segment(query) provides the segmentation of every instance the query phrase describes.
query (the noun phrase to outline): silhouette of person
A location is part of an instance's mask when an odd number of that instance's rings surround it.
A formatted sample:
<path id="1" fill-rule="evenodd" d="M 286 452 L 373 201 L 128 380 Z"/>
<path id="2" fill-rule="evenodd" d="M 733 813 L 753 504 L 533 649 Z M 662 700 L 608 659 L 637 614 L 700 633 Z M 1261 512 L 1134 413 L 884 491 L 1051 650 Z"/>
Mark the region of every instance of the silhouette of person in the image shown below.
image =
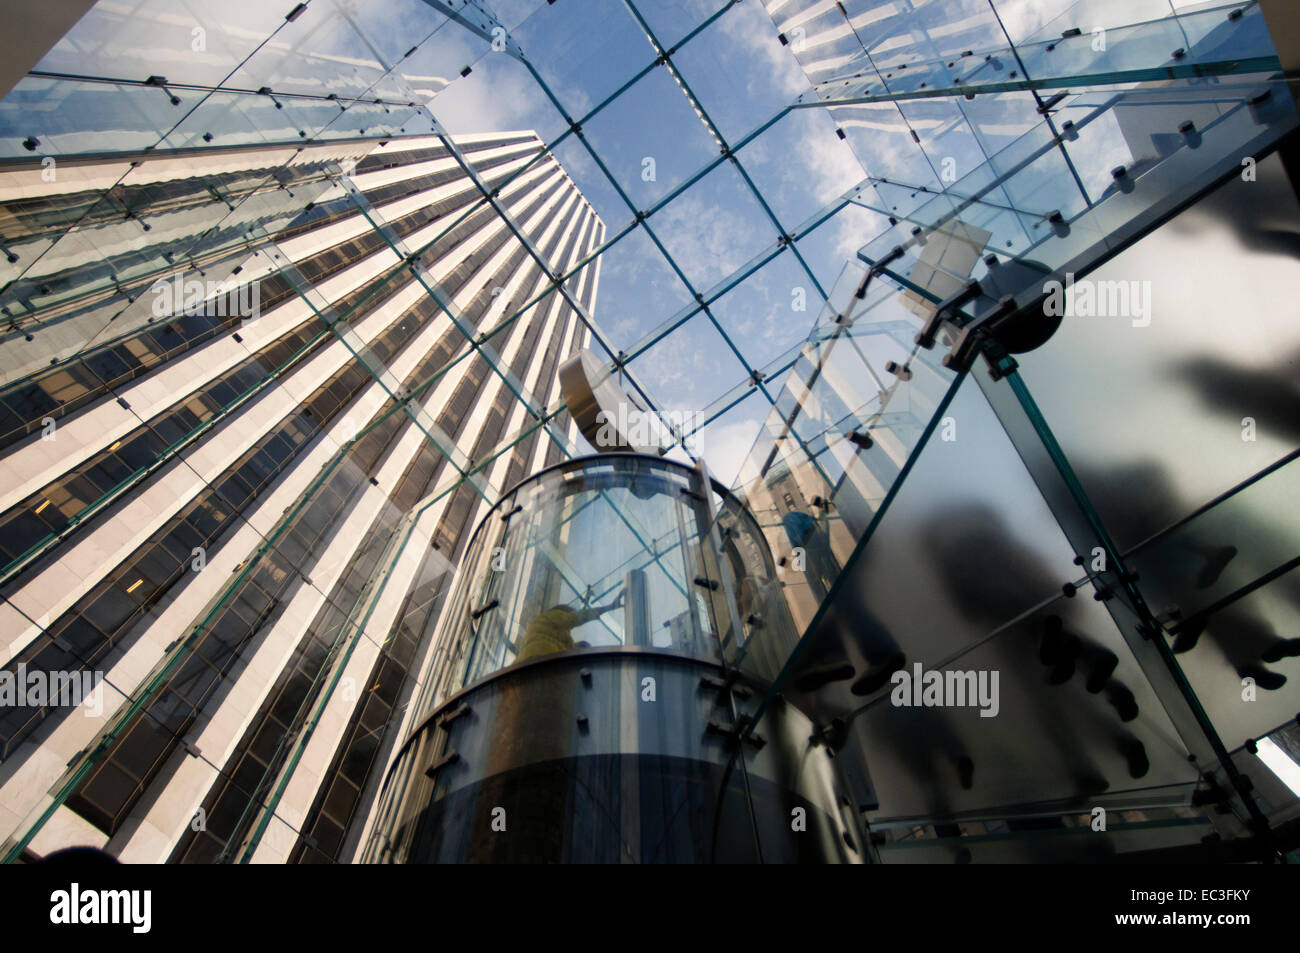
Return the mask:
<path id="1" fill-rule="evenodd" d="M 808 582 L 818 601 L 825 598 L 838 575 L 839 568 L 830 547 L 826 532 L 813 515 L 793 509 L 782 517 L 782 524 L 792 547 L 801 548 L 804 556 L 803 571 Z"/>
<path id="2" fill-rule="evenodd" d="M 626 592 L 621 590 L 616 599 L 604 606 L 594 606 L 582 609 L 575 609 L 566 604 L 558 604 L 538 614 L 527 624 L 517 655 L 517 661 L 568 650 L 576 647 L 571 633 L 573 629 L 594 620 L 624 604 Z"/>

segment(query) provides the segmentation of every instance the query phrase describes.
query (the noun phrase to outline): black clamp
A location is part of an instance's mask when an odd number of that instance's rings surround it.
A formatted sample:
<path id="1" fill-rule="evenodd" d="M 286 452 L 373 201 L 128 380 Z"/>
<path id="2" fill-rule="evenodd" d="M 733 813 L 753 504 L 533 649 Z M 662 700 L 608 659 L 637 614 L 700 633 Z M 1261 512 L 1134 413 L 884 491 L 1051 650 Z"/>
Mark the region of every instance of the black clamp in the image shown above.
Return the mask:
<path id="1" fill-rule="evenodd" d="M 944 366 L 955 371 L 968 370 L 976 355 L 982 354 L 988 362 L 992 379 L 997 381 L 1015 369 L 1017 365 L 1003 346 L 993 339 L 989 332 L 991 326 L 995 326 L 999 321 L 1016 312 L 1017 308 L 1014 296 L 1003 296 L 995 308 L 961 331 L 950 351 L 941 361 Z"/>
<path id="2" fill-rule="evenodd" d="M 727 724 L 714 720 L 709 721 L 706 728 L 708 734 L 720 736 L 726 739 L 729 747 L 734 746 L 749 723 L 749 716 L 741 714 L 736 724 Z M 766 746 L 766 740 L 756 733 L 750 733 L 745 739 L 747 743 L 757 751 Z"/>
<path id="3" fill-rule="evenodd" d="M 934 313 L 920 332 L 915 336 L 915 344 L 928 350 L 934 347 L 940 326 L 944 321 L 956 316 L 960 308 L 982 295 L 982 287 L 978 281 L 970 280 L 961 290 L 938 304 Z"/>
<path id="4" fill-rule="evenodd" d="M 729 672 L 725 678 L 720 678 L 710 675 L 701 676 L 699 684 L 701 688 L 718 692 L 720 704 L 726 697 L 729 693 L 742 700 L 750 697 L 752 693 L 749 688 L 737 682 L 737 675 L 733 672 Z"/>
<path id="5" fill-rule="evenodd" d="M 905 253 L 903 246 L 898 245 L 878 261 L 872 264 L 869 269 L 869 274 L 872 275 L 878 274 L 884 271 L 888 265 L 902 257 Z"/>
<path id="6" fill-rule="evenodd" d="M 910 381 L 913 375 L 911 370 L 907 365 L 898 363 L 891 360 L 886 363 L 885 371 L 897 377 L 902 381 Z"/>
<path id="7" fill-rule="evenodd" d="M 437 723 L 437 727 L 445 731 L 449 731 L 452 724 L 460 718 L 470 714 L 472 710 L 468 704 L 462 702 L 452 710 L 448 712 L 438 719 Z"/>
<path id="8" fill-rule="evenodd" d="M 471 612 L 471 619 L 476 620 L 489 611 L 499 606 L 499 600 L 494 598 L 490 602 Z"/>
<path id="9" fill-rule="evenodd" d="M 425 776 L 431 779 L 435 778 L 438 772 L 448 766 L 458 763 L 460 759 L 459 754 L 455 752 L 449 752 L 433 762 L 424 771 Z"/>

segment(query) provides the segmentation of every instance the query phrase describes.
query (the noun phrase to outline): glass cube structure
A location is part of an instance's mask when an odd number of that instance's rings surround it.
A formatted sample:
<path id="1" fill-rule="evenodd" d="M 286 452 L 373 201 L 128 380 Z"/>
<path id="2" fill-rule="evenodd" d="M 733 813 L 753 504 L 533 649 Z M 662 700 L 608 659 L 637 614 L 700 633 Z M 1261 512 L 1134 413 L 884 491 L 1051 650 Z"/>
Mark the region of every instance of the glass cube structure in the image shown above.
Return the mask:
<path id="1" fill-rule="evenodd" d="M 0 104 L 0 435 L 3 662 L 15 695 L 0 714 L 0 832 L 9 861 L 87 842 L 125 860 L 350 862 L 375 843 L 385 787 L 420 722 L 476 679 L 527 661 L 504 627 L 485 661 L 443 683 L 453 632 L 487 602 L 460 597 L 473 535 L 530 476 L 598 451 L 566 409 L 558 368 L 583 349 L 666 433 L 661 456 L 726 484 L 765 542 L 790 638 L 718 664 L 753 679 L 753 707 L 734 723 L 733 767 L 762 756 L 748 743 L 791 705 L 813 725 L 803 744 L 839 761 L 855 859 L 895 862 L 1209 857 L 1260 859 L 1295 851 L 1296 798 L 1255 752 L 1296 750 L 1297 567 L 1296 194 L 1293 11 L 1279 0 L 1191 4 L 1173 0 L 430 0 L 98 4 L 36 50 Z M 628 552 L 566 561 L 567 600 L 597 605 Z M 726 634 L 698 599 L 664 589 L 655 625 L 685 616 L 699 639 Z M 16 688 L 89 675 L 100 700 L 73 707 Z M 638 539 L 655 566 L 665 525 Z M 632 631 L 613 625 L 601 636 L 627 646 Z"/>

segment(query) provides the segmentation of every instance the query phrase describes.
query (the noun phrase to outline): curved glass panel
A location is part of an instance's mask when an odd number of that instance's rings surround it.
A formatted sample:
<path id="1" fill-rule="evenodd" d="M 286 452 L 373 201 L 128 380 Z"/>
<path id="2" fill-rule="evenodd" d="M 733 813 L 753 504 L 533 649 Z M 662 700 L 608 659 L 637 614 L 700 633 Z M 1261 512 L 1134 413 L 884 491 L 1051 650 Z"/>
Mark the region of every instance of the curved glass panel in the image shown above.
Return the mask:
<path id="1" fill-rule="evenodd" d="M 635 647 L 716 659 L 719 653 L 760 675 L 792 645 L 792 630 L 778 593 L 771 558 L 758 526 L 739 502 L 713 488 L 706 498 L 701 472 L 676 462 L 632 454 L 608 454 L 571 461 L 545 471 L 507 492 L 481 523 L 467 549 L 457 593 L 444 621 L 440 640 L 450 651 L 435 679 L 435 705 L 462 688 L 515 663 L 569 650 Z M 746 649 L 750 635 L 763 632 L 762 648 Z"/>

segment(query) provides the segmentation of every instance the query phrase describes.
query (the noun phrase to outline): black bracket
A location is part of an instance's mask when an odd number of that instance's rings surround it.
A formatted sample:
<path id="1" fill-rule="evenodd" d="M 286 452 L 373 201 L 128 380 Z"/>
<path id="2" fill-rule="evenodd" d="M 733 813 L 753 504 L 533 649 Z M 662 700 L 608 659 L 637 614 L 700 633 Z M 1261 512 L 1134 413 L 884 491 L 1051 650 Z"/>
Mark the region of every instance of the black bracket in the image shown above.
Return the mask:
<path id="1" fill-rule="evenodd" d="M 898 245 L 878 261 L 872 264 L 869 269 L 869 274 L 873 275 L 878 274 L 884 271 L 888 265 L 900 258 L 905 254 L 905 250 L 902 245 Z"/>
<path id="2" fill-rule="evenodd" d="M 442 716 L 437 723 L 437 727 L 445 731 L 450 729 L 450 727 L 455 721 L 464 716 L 470 714 L 472 710 L 468 704 L 463 702 L 455 708 Z"/>
<path id="3" fill-rule="evenodd" d="M 982 350 L 982 355 L 988 365 L 990 378 L 994 381 L 1000 380 L 1008 374 L 1016 370 L 1019 365 L 1000 342 L 990 337 L 986 339 L 985 344 Z"/>
<path id="4" fill-rule="evenodd" d="M 992 378 L 998 380 L 1017 365 L 1006 350 L 992 338 L 990 331 L 999 321 L 1016 312 L 1017 308 L 1014 296 L 1006 295 L 998 302 L 997 306 L 978 319 L 976 323 L 962 329 L 950 351 L 942 360 L 942 365 L 954 371 L 968 370 L 975 356 L 982 354 L 988 360 Z"/>
<path id="5" fill-rule="evenodd" d="M 846 434 L 846 439 L 862 450 L 868 449 L 873 446 L 873 441 L 868 432 L 862 431 L 862 432 L 854 430 Z"/>
<path id="6" fill-rule="evenodd" d="M 1067 91 L 1060 91 L 1043 102 L 1036 110 L 1039 114 L 1045 115 L 1069 95 Z"/>
<path id="7" fill-rule="evenodd" d="M 445 767 L 458 763 L 460 759 L 459 753 L 454 752 L 449 752 L 433 762 L 424 771 L 425 776 L 431 779 L 435 778 L 438 772 Z"/>
<path id="8" fill-rule="evenodd" d="M 699 683 L 701 688 L 718 692 L 720 702 L 725 699 L 726 694 L 730 693 L 741 699 L 749 698 L 752 694 L 749 688 L 737 682 L 735 674 L 730 672 L 726 678 L 720 678 L 710 675 L 703 675 Z"/>
<path id="9" fill-rule="evenodd" d="M 489 611 L 499 605 L 499 600 L 493 598 L 491 601 L 479 608 L 471 612 L 471 619 L 476 620 Z"/>
<path id="10" fill-rule="evenodd" d="M 915 336 L 915 344 L 927 350 L 934 347 L 940 326 L 945 320 L 949 320 L 957 314 L 960 308 L 982 295 L 982 289 L 978 281 L 971 280 L 958 292 L 938 304 L 934 313 L 920 332 Z"/>
<path id="11" fill-rule="evenodd" d="M 885 366 L 885 370 L 889 373 L 897 377 L 902 381 L 909 381 L 912 377 L 912 370 L 905 364 L 901 365 L 894 361 L 888 361 Z"/>
<path id="12" fill-rule="evenodd" d="M 737 724 L 733 725 L 727 724 L 714 720 L 709 721 L 706 729 L 707 733 L 725 738 L 730 745 L 734 745 L 739 738 L 741 733 L 748 724 L 748 717 L 742 715 Z M 766 744 L 766 740 L 756 733 L 750 733 L 745 740 L 756 750 L 761 750 Z"/>

